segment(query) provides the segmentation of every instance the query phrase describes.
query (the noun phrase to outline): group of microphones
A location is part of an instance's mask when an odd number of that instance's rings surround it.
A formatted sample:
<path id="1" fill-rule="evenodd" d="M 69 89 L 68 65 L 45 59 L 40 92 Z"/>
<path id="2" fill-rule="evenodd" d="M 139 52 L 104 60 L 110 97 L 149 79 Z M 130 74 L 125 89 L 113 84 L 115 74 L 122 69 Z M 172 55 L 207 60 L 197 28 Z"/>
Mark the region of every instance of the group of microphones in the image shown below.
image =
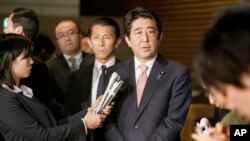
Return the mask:
<path id="1" fill-rule="evenodd" d="M 96 106 L 93 112 L 93 113 L 98 114 L 102 114 L 103 109 L 108 105 L 109 105 L 116 95 L 117 93 L 124 84 L 125 83 L 121 80 L 120 80 L 121 78 L 119 74 L 115 72 L 113 72 L 109 80 L 108 86 L 106 88 L 103 96 L 100 103 Z"/>

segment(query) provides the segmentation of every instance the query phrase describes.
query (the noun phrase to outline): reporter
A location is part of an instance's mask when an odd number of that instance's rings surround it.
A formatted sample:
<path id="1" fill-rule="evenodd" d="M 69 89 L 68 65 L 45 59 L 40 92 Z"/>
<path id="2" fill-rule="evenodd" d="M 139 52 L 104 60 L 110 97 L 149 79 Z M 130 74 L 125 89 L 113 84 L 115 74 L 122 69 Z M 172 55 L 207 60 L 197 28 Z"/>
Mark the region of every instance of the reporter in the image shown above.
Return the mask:
<path id="1" fill-rule="evenodd" d="M 214 128 L 210 128 L 209 130 L 209 134 L 202 134 L 200 135 L 196 134 L 192 134 L 192 138 L 196 141 L 229 141 L 229 127 L 224 125 L 220 123 L 216 123 L 215 127 Z"/>
<path id="2" fill-rule="evenodd" d="M 233 111 L 237 113 L 244 118 L 247 123 L 250 123 L 250 71 L 250 25 L 250 4 L 245 3 L 232 6 L 225 9 L 218 17 L 218 18 L 210 29 L 205 36 L 198 54 L 196 61 L 196 67 L 197 71 L 209 94 L 210 99 L 210 103 L 215 105 L 221 108 L 225 108 Z M 192 134 L 192 138 L 197 141 L 229 141 L 228 127 L 219 123 L 213 128 L 212 128 L 208 135 L 202 135 Z M 228 130 L 221 130 L 226 129 Z"/>
<path id="3" fill-rule="evenodd" d="M 86 111 L 82 111 L 68 118 L 66 123 L 62 125 L 58 125 L 55 119 L 50 112 L 47 107 L 38 102 L 33 95 L 32 89 L 23 85 L 20 86 L 20 80 L 29 76 L 32 68 L 33 60 L 31 59 L 32 45 L 32 41 L 23 36 L 15 34 L 6 34 L 0 36 L 0 102 L 2 106 L 0 106 L 0 131 L 3 135 L 6 141 L 64 141 L 68 140 L 73 141 L 85 141 L 87 132 L 86 128 L 93 129 L 101 127 L 112 106 L 106 107 L 104 115 L 92 114 L 93 108 L 91 107 Z M 100 97 L 96 103 L 100 102 Z"/>

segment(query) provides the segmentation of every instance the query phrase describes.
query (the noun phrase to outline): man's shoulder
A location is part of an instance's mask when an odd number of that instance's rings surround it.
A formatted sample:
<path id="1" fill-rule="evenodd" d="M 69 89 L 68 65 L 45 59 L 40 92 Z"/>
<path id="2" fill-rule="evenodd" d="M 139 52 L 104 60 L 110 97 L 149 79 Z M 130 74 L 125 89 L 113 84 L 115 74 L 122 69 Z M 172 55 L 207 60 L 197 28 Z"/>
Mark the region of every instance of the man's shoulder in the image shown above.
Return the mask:
<path id="1" fill-rule="evenodd" d="M 61 61 L 62 62 L 64 60 L 65 60 L 62 54 L 58 54 L 60 55 L 56 55 L 52 57 L 48 60 L 45 62 L 47 66 L 51 67 L 55 65 L 59 65 Z"/>

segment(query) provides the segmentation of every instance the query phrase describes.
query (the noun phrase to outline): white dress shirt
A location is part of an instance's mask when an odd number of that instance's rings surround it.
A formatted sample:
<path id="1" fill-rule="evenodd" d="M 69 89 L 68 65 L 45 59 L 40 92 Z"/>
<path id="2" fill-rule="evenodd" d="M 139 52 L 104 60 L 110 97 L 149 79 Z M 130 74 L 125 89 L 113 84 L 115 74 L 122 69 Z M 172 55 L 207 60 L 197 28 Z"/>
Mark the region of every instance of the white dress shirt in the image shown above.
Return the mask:
<path id="1" fill-rule="evenodd" d="M 75 60 L 76 66 L 78 70 L 80 68 L 80 66 L 82 59 L 82 52 L 77 53 L 74 57 L 73 57 Z M 69 58 L 73 58 L 72 57 L 68 56 L 70 55 L 63 54 L 63 55 L 65 58 L 69 67 L 72 68 L 72 64 L 69 60 Z"/>
<path id="2" fill-rule="evenodd" d="M 109 60 L 109 61 L 104 64 L 103 64 L 96 60 L 95 61 L 93 69 L 92 85 L 91 96 L 91 103 L 92 105 L 95 101 L 97 97 L 96 98 L 97 92 L 97 90 L 99 81 L 102 71 L 102 70 L 101 66 L 104 65 L 108 68 L 114 65 L 115 64 L 115 60 L 116 60 L 114 56 L 113 58 Z"/>
<path id="3" fill-rule="evenodd" d="M 22 85 L 19 87 L 18 88 L 15 84 L 13 87 L 15 89 L 11 89 L 5 84 L 0 85 L 4 88 L 9 90 L 15 93 L 23 92 L 23 95 L 28 97 L 31 98 L 33 97 L 33 90 L 30 88 L 24 85 Z"/>
<path id="4" fill-rule="evenodd" d="M 135 68 L 135 72 L 136 82 L 137 82 L 139 77 L 141 73 L 141 69 L 138 67 L 142 64 L 134 55 Z M 145 63 L 144 66 L 145 64 L 148 68 L 146 72 L 148 77 L 149 75 L 149 74 L 156 59 L 157 55 L 153 58 L 153 59 Z"/>

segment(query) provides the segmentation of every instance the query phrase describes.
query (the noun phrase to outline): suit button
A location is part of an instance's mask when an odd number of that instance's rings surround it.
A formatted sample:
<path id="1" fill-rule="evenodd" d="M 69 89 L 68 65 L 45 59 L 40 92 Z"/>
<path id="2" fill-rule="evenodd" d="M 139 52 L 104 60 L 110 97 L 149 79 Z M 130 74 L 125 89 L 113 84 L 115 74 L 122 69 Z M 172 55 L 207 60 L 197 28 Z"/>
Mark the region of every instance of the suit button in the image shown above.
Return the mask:
<path id="1" fill-rule="evenodd" d="M 135 125 L 134 128 L 137 129 L 140 127 L 137 125 Z"/>

